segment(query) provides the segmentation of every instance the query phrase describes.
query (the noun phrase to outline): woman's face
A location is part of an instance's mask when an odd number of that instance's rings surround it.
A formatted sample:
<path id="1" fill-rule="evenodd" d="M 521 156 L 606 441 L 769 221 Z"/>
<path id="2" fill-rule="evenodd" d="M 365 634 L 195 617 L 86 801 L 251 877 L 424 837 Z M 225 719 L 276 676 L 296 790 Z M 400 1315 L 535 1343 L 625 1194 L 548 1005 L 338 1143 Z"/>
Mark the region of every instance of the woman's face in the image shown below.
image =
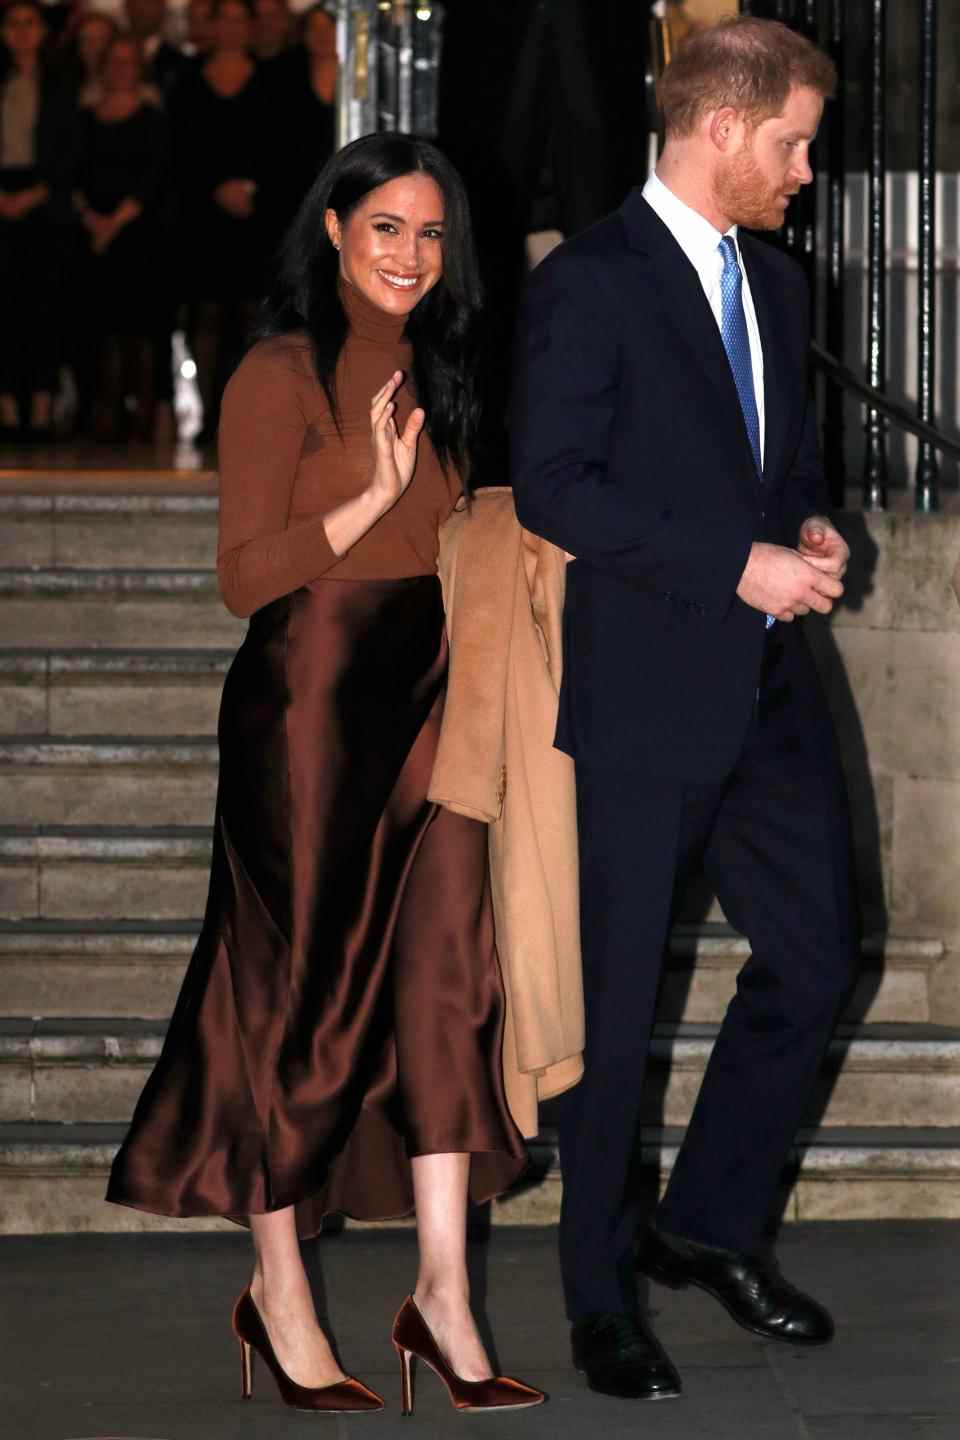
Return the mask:
<path id="1" fill-rule="evenodd" d="M 103 86 L 108 93 L 124 93 L 138 88 L 142 78 L 142 72 L 140 54 L 137 45 L 125 39 L 119 39 L 108 50 L 103 67 Z"/>
<path id="2" fill-rule="evenodd" d="M 0 37 L 15 60 L 31 59 L 37 55 L 43 42 L 45 34 L 45 26 L 40 16 L 32 7 L 15 5 L 5 13 L 0 31 Z"/>
<path id="3" fill-rule="evenodd" d="M 278 53 L 288 44 L 290 29 L 290 15 L 285 0 L 257 0 L 254 26 L 255 40 L 264 54 Z"/>
<path id="4" fill-rule="evenodd" d="M 77 51 L 84 71 L 88 74 L 93 74 L 98 70 L 114 32 L 114 27 L 106 16 L 91 13 L 80 25 L 77 32 Z"/>
<path id="5" fill-rule="evenodd" d="M 327 210 L 325 220 L 330 241 L 340 250 L 340 274 L 383 312 L 398 316 L 408 315 L 428 291 L 440 280 L 443 270 L 444 199 L 441 190 L 431 176 L 412 172 L 372 190 L 355 208 L 343 226 L 333 210 Z"/>
<path id="6" fill-rule="evenodd" d="M 314 11 L 307 18 L 303 34 L 303 43 L 311 58 L 315 60 L 327 60 L 336 58 L 336 26 L 332 18 L 322 11 Z"/>
<path id="7" fill-rule="evenodd" d="M 213 18 L 213 27 L 216 49 L 224 51 L 244 51 L 250 48 L 252 41 L 252 23 L 250 15 L 245 6 L 232 0 L 225 0 Z"/>

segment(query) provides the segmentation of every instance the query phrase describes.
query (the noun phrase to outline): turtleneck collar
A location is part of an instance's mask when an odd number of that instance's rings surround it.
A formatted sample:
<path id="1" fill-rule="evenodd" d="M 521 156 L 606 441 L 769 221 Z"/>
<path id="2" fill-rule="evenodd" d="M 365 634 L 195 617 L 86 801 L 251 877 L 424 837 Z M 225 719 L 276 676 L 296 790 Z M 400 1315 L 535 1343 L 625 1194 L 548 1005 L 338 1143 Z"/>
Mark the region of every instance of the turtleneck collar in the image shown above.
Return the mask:
<path id="1" fill-rule="evenodd" d="M 403 337 L 407 319 L 405 315 L 396 316 L 382 310 L 371 301 L 354 285 L 340 277 L 338 281 L 338 290 L 348 321 L 351 334 L 363 340 L 382 345 L 395 346 Z"/>

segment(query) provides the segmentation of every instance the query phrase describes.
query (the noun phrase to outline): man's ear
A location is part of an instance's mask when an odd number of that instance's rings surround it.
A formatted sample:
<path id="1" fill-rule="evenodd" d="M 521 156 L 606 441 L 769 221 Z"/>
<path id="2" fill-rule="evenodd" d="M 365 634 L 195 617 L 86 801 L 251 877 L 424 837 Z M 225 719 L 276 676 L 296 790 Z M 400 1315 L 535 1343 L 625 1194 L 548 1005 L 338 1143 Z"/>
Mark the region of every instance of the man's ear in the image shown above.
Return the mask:
<path id="1" fill-rule="evenodd" d="M 707 132 L 711 141 L 718 150 L 726 152 L 734 145 L 741 132 L 743 124 L 743 116 L 731 106 L 725 106 L 710 113 L 707 117 Z"/>

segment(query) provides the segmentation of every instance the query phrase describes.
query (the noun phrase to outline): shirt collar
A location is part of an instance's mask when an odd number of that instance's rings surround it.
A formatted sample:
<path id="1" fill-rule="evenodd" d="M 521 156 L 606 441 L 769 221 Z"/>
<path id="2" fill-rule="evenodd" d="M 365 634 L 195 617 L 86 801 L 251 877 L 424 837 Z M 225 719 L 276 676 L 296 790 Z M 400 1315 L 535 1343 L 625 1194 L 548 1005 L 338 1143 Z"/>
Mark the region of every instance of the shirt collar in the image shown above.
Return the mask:
<path id="1" fill-rule="evenodd" d="M 643 197 L 671 232 L 690 262 L 700 274 L 716 273 L 719 261 L 718 247 L 723 235 L 707 219 L 676 196 L 663 182 L 655 172 L 651 172 L 643 187 Z M 726 233 L 734 239 L 739 256 L 738 228 L 735 224 Z"/>

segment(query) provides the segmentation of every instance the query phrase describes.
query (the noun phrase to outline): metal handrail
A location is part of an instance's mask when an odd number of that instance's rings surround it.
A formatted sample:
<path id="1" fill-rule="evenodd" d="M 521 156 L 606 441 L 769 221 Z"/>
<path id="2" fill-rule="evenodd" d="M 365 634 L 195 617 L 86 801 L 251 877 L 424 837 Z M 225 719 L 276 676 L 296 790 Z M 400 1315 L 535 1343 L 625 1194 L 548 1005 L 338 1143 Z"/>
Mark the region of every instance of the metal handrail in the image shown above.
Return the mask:
<path id="1" fill-rule="evenodd" d="M 960 440 L 949 437 L 935 427 L 920 420 L 913 411 L 891 399 L 881 391 L 870 385 L 816 342 L 811 342 L 811 352 L 814 363 L 826 376 L 842 387 L 853 392 L 870 407 L 942 453 L 960 460 Z"/>

